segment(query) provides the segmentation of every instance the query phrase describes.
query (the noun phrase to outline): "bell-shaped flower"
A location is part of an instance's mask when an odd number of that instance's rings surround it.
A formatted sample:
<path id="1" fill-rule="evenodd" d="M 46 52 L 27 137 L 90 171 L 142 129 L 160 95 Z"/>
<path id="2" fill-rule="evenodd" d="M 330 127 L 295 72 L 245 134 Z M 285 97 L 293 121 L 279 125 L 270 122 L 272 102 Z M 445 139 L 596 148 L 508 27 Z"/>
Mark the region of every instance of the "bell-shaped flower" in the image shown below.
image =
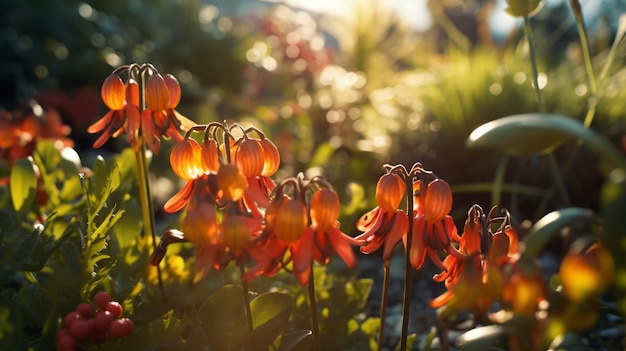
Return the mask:
<path id="1" fill-rule="evenodd" d="M 408 230 L 408 218 L 405 212 L 398 207 L 404 195 L 405 189 L 405 183 L 396 173 L 387 173 L 380 178 L 377 184 L 376 195 L 378 206 L 361 217 L 357 222 L 357 229 L 364 232 L 354 239 L 365 242 L 365 244 L 359 248 L 362 253 L 369 254 L 374 252 L 384 245 L 383 260 L 388 260 L 396 245 L 406 234 Z"/>

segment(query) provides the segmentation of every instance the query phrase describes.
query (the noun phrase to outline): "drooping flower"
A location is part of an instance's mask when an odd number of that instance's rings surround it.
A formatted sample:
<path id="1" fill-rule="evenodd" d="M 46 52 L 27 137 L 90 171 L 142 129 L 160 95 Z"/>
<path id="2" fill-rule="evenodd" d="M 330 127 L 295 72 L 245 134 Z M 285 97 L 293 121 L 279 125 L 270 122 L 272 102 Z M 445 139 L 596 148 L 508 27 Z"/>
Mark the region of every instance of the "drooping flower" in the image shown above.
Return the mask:
<path id="1" fill-rule="evenodd" d="M 452 196 L 450 187 L 444 180 L 437 178 L 427 181 L 424 174 L 420 180 L 414 183 L 414 201 L 413 220 L 412 245 L 408 249 L 412 266 L 416 269 L 421 269 L 427 255 L 435 265 L 442 269 L 446 269 L 439 257 L 440 250 L 462 259 L 465 256 L 454 247 L 453 242 L 459 242 L 460 238 L 453 220 L 448 214 L 452 207 Z"/>
<path id="2" fill-rule="evenodd" d="M 340 231 L 337 219 L 339 215 L 339 200 L 337 194 L 321 178 L 316 178 L 305 185 L 300 175 L 297 179 L 290 178 L 284 181 L 276 187 L 276 194 L 267 208 L 265 215 L 265 228 L 259 238 L 265 249 L 265 254 L 257 264 L 243 275 L 243 279 L 251 279 L 262 274 L 271 276 L 287 263 L 293 260 L 293 273 L 302 286 L 308 285 L 312 265 L 314 260 L 321 264 L 328 264 L 332 251 L 337 252 L 349 267 L 354 267 L 355 259 L 350 244 L 360 244 L 360 242 Z M 305 193 L 312 191 L 310 204 L 308 208 L 305 199 Z"/>
<path id="3" fill-rule="evenodd" d="M 150 64 L 139 65 L 131 64 L 119 68 L 106 78 L 101 89 L 102 100 L 110 110 L 106 115 L 86 129 L 90 133 L 102 133 L 94 144 L 96 148 L 100 147 L 112 137 L 116 137 L 125 131 L 128 143 L 137 151 L 141 147 L 144 140 L 153 153 L 158 153 L 161 137 L 173 138 L 176 142 L 182 140 L 178 130 L 187 130 L 193 127 L 194 123 L 175 111 L 181 97 L 180 86 L 176 78 L 168 74 L 163 76 Z M 123 72 L 128 72 L 128 78 L 125 84 L 119 74 Z M 142 104 L 140 100 L 142 95 L 144 99 Z"/>
<path id="4" fill-rule="evenodd" d="M 102 146 L 110 137 L 116 137 L 126 130 L 128 142 L 132 145 L 136 145 L 136 135 L 139 129 L 140 120 L 139 99 L 139 87 L 137 83 L 134 79 L 129 79 L 126 85 L 118 75 L 114 73 L 108 76 L 102 85 L 101 92 L 102 99 L 105 104 L 110 110 L 104 117 L 87 128 L 87 133 L 98 133 L 102 132 L 101 136 L 94 142 L 93 147 L 98 148 Z"/>
<path id="5" fill-rule="evenodd" d="M 406 234 L 408 230 L 408 218 L 405 212 L 398 207 L 404 195 L 405 189 L 405 185 L 400 176 L 392 172 L 388 172 L 380 178 L 377 184 L 376 195 L 378 206 L 361 217 L 357 223 L 357 229 L 364 232 L 354 239 L 365 241 L 365 244 L 359 248 L 362 253 L 369 254 L 374 252 L 384 245 L 383 260 L 388 260 L 395 246 Z"/>

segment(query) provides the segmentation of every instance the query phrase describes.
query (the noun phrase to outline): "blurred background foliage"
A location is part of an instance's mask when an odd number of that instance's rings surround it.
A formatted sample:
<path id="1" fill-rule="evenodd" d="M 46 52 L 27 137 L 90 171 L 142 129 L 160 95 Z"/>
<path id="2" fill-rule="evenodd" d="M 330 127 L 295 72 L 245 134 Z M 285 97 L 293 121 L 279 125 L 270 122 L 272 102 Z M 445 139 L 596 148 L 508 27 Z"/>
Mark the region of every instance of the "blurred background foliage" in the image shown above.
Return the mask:
<path id="1" fill-rule="evenodd" d="M 166 0 L 155 2 L 136 0 L 96 0 L 87 2 L 71 0 L 3 0 L 0 7 L 0 106 L 10 111 L 21 108 L 32 108 L 31 99 L 60 112 L 64 122 L 70 125 L 77 150 L 88 152 L 95 137 L 85 133 L 85 128 L 105 112 L 98 93 L 101 82 L 117 66 L 133 62 L 151 62 L 164 72 L 175 74 L 184 88 L 180 111 L 200 124 L 221 119 L 258 125 L 280 147 L 282 158 L 281 178 L 304 170 L 309 175 L 323 173 L 348 203 L 343 218 L 346 223 L 354 223 L 356 213 L 372 205 L 374 188 L 384 163 L 412 164 L 419 161 L 452 184 L 460 216 L 474 203 L 489 204 L 489 190 L 467 185 L 491 182 L 502 159 L 498 150 L 466 150 L 464 141 L 475 127 L 500 117 L 537 110 L 531 79 L 527 45 L 520 24 L 511 18 L 502 23 L 503 1 L 473 0 L 419 1 L 428 21 L 417 27 L 388 5 L 394 1 L 373 0 L 346 2 L 347 14 L 307 11 L 305 2 L 254 1 Z M 548 111 L 583 119 L 590 96 L 574 19 L 567 2 L 552 0 L 532 20 L 539 58 L 540 80 Z M 594 126 L 618 145 L 626 130 L 623 109 L 626 58 L 622 49 L 598 94 L 598 111 Z M 583 1 L 596 72 L 600 72 L 618 28 L 618 15 L 626 10 L 626 4 L 618 0 Z M 564 175 L 574 205 L 596 208 L 605 170 L 584 148 L 574 160 L 574 170 Z M 542 189 L 553 183 L 543 158 L 529 157 L 509 161 L 505 174 L 506 182 Z M 537 195 L 532 192 L 503 200 L 517 204 L 510 210 L 521 219 L 535 219 Z M 156 180 L 173 179 L 166 157 L 154 157 Z M 164 181 L 155 187 L 164 193 L 156 197 L 165 200 L 178 186 Z M 119 151 L 124 145 L 121 139 L 107 144 L 108 151 Z M 558 208 L 563 203 L 549 202 L 545 209 Z M 169 155 L 167 146 L 160 152 Z"/>

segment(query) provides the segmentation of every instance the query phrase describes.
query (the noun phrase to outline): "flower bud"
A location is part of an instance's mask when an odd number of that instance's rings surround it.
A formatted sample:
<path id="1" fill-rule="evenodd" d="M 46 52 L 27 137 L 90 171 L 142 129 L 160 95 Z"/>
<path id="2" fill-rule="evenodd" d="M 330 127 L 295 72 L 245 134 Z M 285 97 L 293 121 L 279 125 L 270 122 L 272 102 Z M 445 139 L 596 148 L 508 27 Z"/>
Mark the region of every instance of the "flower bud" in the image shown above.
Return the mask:
<path id="1" fill-rule="evenodd" d="M 218 146 L 216 141 L 212 139 L 207 139 L 202 143 L 201 160 L 203 167 L 207 173 L 211 173 L 216 174 L 220 167 Z"/>
<path id="2" fill-rule="evenodd" d="M 595 298 L 609 286 L 613 279 L 615 268 L 610 252 L 604 247 L 598 244 L 595 244 L 583 252 L 568 253 L 562 261 L 559 274 L 565 295 L 572 301 L 583 301 L 589 298 Z"/>
<path id="3" fill-rule="evenodd" d="M 105 80 L 101 88 L 101 96 L 105 104 L 109 109 L 114 110 L 119 110 L 123 109 L 125 103 L 126 97 L 126 89 L 123 82 L 119 76 L 115 74 L 110 74 Z"/>
<path id="4" fill-rule="evenodd" d="M 252 139 L 245 137 L 239 145 L 236 151 L 235 158 L 235 163 L 242 174 L 246 177 L 255 177 L 261 175 L 264 167 L 264 152 L 262 147 L 257 139 Z"/>
<path id="5" fill-rule="evenodd" d="M 317 230 L 324 232 L 331 228 L 337 220 L 340 210 L 340 204 L 338 195 L 333 189 L 327 188 L 322 188 L 314 193 L 311 200 L 310 209 L 311 220 L 314 226 L 316 226 Z"/>
<path id="6" fill-rule="evenodd" d="M 424 213 L 427 221 L 432 222 L 436 222 L 442 220 L 447 215 L 448 215 L 452 208 L 452 193 L 448 183 L 443 180 L 438 178 L 428 184 L 423 195 L 423 201 L 422 205 L 424 209 Z"/>
<path id="7" fill-rule="evenodd" d="M 274 222 L 274 231 L 278 238 L 288 243 L 294 242 L 300 239 L 302 235 L 308 226 L 308 216 L 306 206 L 300 201 L 292 198 L 288 198 L 283 200 L 281 205 L 276 214 Z"/>
<path id="8" fill-rule="evenodd" d="M 193 138 L 186 138 L 174 146 L 170 155 L 170 161 L 172 169 L 177 176 L 182 179 L 187 180 L 195 179 L 204 172 L 201 166 L 201 154 L 202 150 L 199 144 Z"/>
<path id="9" fill-rule="evenodd" d="M 168 90 L 169 96 L 168 109 L 173 109 L 179 104 L 181 97 L 181 89 L 179 84 L 177 80 L 174 76 L 170 74 L 166 74 L 163 78 Z"/>
<path id="10" fill-rule="evenodd" d="M 264 165 L 263 170 L 261 173 L 262 176 L 269 177 L 273 175 L 278 169 L 280 165 L 280 154 L 275 144 L 268 139 L 262 138 L 259 142 L 263 150 L 264 154 Z"/>
<path id="11" fill-rule="evenodd" d="M 147 106 L 149 110 L 156 111 L 161 111 L 167 109 L 169 104 L 170 98 L 170 94 L 166 82 L 160 74 L 156 73 L 149 77 L 146 83 L 145 90 L 145 101 Z"/>
<path id="12" fill-rule="evenodd" d="M 376 192 L 376 200 L 380 208 L 384 211 L 389 212 L 393 212 L 397 210 L 405 191 L 405 183 L 399 176 L 393 173 L 387 173 L 378 180 Z"/>
<path id="13" fill-rule="evenodd" d="M 224 219 L 221 224 L 221 228 L 225 246 L 235 253 L 245 248 L 251 238 L 251 234 L 246 224 L 245 220 L 238 215 L 225 215 Z"/>

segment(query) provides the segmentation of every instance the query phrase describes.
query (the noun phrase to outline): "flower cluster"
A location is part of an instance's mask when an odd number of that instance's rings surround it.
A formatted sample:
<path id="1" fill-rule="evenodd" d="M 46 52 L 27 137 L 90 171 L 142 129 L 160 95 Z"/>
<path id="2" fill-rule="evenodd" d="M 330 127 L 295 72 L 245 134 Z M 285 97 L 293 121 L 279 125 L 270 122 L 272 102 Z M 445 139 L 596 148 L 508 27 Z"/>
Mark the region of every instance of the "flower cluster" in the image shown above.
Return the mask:
<path id="1" fill-rule="evenodd" d="M 54 109 L 45 109 L 36 103 L 33 100 L 28 108 L 20 109 L 10 112 L 0 108 L 0 159 L 11 165 L 18 160 L 32 155 L 38 141 L 42 139 L 52 139 L 61 147 L 73 147 L 73 141 L 67 137 L 70 133 L 70 127 L 64 124 L 59 114 Z"/>
<path id="2" fill-rule="evenodd" d="M 277 171 L 280 164 L 280 157 L 277 147 L 259 130 L 253 127 L 245 128 L 237 124 L 210 123 L 204 126 L 193 126 L 181 141 L 174 146 L 170 158 L 173 171 L 188 183 L 165 204 L 164 211 L 172 213 L 187 208 L 180 230 L 170 230 L 164 236 L 152 259 L 152 264 L 158 264 L 164 255 L 167 245 L 176 242 L 189 241 L 197 244 L 195 281 L 202 279 L 211 268 L 220 269 L 233 260 L 241 264 L 253 259 L 258 264 L 243 275 L 244 279 L 251 279 L 261 274 L 272 275 L 290 261 L 294 260 L 294 273 L 303 286 L 308 280 L 308 273 L 314 257 L 319 263 L 327 263 L 332 249 L 338 252 L 348 265 L 354 265 L 354 258 L 349 243 L 354 241 L 338 229 L 339 197 L 322 178 L 315 178 L 305 185 L 302 177 L 286 179 L 277 186 L 270 177 Z M 191 137 L 192 132 L 203 132 L 203 138 L 200 143 Z M 311 195 L 311 202 L 307 210 L 306 195 Z"/>
<path id="3" fill-rule="evenodd" d="M 179 142 L 182 138 L 179 133 L 179 129 L 187 130 L 194 124 L 175 110 L 181 98 L 181 91 L 179 83 L 174 76 L 167 74 L 163 76 L 150 64 L 141 65 L 132 64 L 119 67 L 106 78 L 101 88 L 102 99 L 110 111 L 86 130 L 90 133 L 102 133 L 93 146 L 98 149 L 112 137 L 116 137 L 125 131 L 127 135 L 127 142 L 137 150 L 143 146 L 143 139 L 154 154 L 159 152 L 161 137 L 167 137 Z M 121 79 L 120 74 L 126 72 L 128 76 L 125 82 Z"/>
<path id="4" fill-rule="evenodd" d="M 460 241 L 453 219 L 449 214 L 452 207 L 452 194 L 449 185 L 443 180 L 417 163 L 409 173 L 402 165 L 394 166 L 386 166 L 387 173 L 379 179 L 376 191 L 376 199 L 378 206 L 361 217 L 357 223 L 357 228 L 364 232 L 355 239 L 364 240 L 367 244 L 361 247 L 361 252 L 368 254 L 374 252 L 384 245 L 383 259 L 388 260 L 396 244 L 402 239 L 410 258 L 411 265 L 416 269 L 421 269 L 427 255 L 438 266 L 445 269 L 439 257 L 439 251 L 443 251 L 453 256 L 464 257 L 452 243 Z M 407 213 L 398 208 L 407 188 L 412 188 L 411 202 L 413 210 L 412 217 L 408 217 Z M 411 235 L 411 245 L 408 245 L 408 235 Z M 409 227 L 409 219 L 413 222 Z"/>

